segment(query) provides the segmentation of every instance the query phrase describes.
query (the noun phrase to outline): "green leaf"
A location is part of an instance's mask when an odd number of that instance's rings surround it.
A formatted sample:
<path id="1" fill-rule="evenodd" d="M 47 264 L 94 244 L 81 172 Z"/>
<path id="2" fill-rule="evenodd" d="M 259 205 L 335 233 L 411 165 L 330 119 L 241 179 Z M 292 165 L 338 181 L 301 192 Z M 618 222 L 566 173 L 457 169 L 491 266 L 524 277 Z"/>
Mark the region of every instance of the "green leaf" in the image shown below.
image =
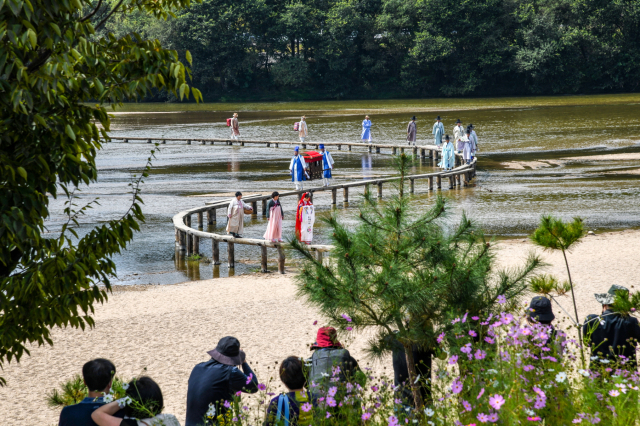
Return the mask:
<path id="1" fill-rule="evenodd" d="M 180 95 L 180 99 L 182 100 L 184 96 L 186 90 L 187 92 L 188 88 L 188 85 L 185 83 L 183 83 L 180 87 L 179 91 Z"/>
<path id="2" fill-rule="evenodd" d="M 192 57 L 188 49 L 186 52 L 186 59 L 190 65 L 191 63 L 192 65 Z"/>
<path id="3" fill-rule="evenodd" d="M 19 172 L 20 176 L 22 176 L 24 180 L 27 180 L 27 174 L 26 170 L 22 167 L 18 167 L 17 170 L 18 174 Z"/>
<path id="4" fill-rule="evenodd" d="M 29 29 L 27 31 L 30 42 L 33 48 L 35 49 L 37 45 L 37 36 L 35 32 L 33 30 Z"/>
<path id="5" fill-rule="evenodd" d="M 76 140 L 76 136 L 72 129 L 70 125 L 67 124 L 65 128 L 65 132 L 71 139 L 75 141 Z"/>

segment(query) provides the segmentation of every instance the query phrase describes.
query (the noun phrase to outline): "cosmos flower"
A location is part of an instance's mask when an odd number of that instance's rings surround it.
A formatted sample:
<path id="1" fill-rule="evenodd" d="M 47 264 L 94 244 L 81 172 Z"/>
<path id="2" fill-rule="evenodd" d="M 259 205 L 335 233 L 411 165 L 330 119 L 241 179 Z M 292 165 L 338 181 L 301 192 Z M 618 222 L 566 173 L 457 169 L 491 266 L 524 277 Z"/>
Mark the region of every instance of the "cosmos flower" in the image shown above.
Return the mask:
<path id="1" fill-rule="evenodd" d="M 500 304 L 505 304 L 507 301 L 506 297 L 504 295 L 500 295 L 499 297 L 498 295 L 497 302 Z"/>
<path id="2" fill-rule="evenodd" d="M 489 404 L 496 410 L 500 410 L 500 409 L 505 402 L 504 398 L 501 395 L 497 394 L 492 396 L 489 399 Z"/>

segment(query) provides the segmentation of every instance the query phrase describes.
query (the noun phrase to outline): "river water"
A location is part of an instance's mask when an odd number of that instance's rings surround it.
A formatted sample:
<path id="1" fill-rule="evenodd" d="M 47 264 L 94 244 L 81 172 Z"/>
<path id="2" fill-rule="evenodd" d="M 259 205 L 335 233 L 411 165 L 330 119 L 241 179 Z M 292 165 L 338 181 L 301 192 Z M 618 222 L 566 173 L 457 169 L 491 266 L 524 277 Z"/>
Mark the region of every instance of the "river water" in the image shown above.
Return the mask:
<path id="1" fill-rule="evenodd" d="M 432 143 L 431 130 L 436 114 L 442 117 L 447 134 L 452 132 L 456 118 L 474 124 L 479 137 L 479 171 L 473 187 L 441 191 L 450 200 L 450 223 L 458 220 L 463 210 L 489 234 L 499 237 L 524 237 L 534 229 L 541 215 L 548 212 L 564 218 L 583 217 L 589 230 L 601 231 L 640 226 L 640 94 L 624 95 L 477 99 L 448 99 L 284 103 L 206 104 L 130 104 L 119 109 L 112 120 L 111 135 L 152 138 L 224 138 L 230 133 L 224 121 L 234 112 L 239 113 L 242 138 L 266 140 L 297 140 L 292 124 L 304 113 L 308 119 L 309 143 L 348 141 L 359 141 L 363 114 L 371 115 L 373 139 L 380 142 L 403 144 L 407 122 L 415 114 L 418 125 L 418 144 Z M 288 148 L 162 144 L 153 163 L 154 167 L 142 190 L 147 220 L 127 250 L 114 258 L 118 268 L 115 284 L 168 284 L 227 275 L 225 246 L 221 245 L 223 265 L 217 268 L 209 264 L 186 262 L 175 253 L 172 216 L 181 210 L 202 205 L 206 201 L 228 198 L 237 190 L 247 194 L 293 189 L 287 170 L 292 151 Z M 133 173 L 140 172 L 153 146 L 145 143 L 106 143 L 97 158 L 99 181 L 79 193 L 79 205 L 99 197 L 99 203 L 83 218 L 78 232 L 83 233 L 93 226 L 121 216 L 131 203 L 127 185 Z M 333 150 L 336 183 L 392 175 L 391 156 Z M 355 224 L 361 190 L 350 193 L 350 204 L 331 207 L 329 194 L 318 193 L 313 199 L 320 217 L 327 217 L 333 211 L 347 224 Z M 237 247 L 235 275 L 259 270 L 259 248 Z M 427 209 L 435 195 L 426 190 L 426 181 L 416 181 L 416 213 Z M 244 236 L 261 239 L 266 227 L 266 219 L 246 217 Z M 52 217 L 46 225 L 54 232 L 63 220 L 64 199 L 51 202 Z M 283 198 L 285 234 L 293 232 L 295 199 Z M 317 221 L 315 241 L 327 243 L 323 224 Z M 434 171 L 428 161 L 415 166 L 416 174 Z M 219 211 L 217 225 L 211 228 L 223 232 L 226 221 Z M 211 244 L 204 240 L 200 251 L 206 256 L 211 256 Z"/>

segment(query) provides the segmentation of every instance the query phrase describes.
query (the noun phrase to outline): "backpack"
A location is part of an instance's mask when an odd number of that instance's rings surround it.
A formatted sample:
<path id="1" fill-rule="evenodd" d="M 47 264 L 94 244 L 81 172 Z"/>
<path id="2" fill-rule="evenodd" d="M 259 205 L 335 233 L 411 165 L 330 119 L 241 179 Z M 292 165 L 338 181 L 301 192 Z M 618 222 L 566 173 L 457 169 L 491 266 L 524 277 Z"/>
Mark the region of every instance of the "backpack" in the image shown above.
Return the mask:
<path id="1" fill-rule="evenodd" d="M 231 122 L 232 118 L 228 118 L 227 117 L 226 122 L 227 127 L 230 127 L 231 126 Z"/>
<path id="2" fill-rule="evenodd" d="M 299 131 L 299 122 L 295 122 L 294 125 L 293 130 L 295 131 Z"/>
<path id="3" fill-rule="evenodd" d="M 349 351 L 345 349 L 319 349 L 313 352 L 311 360 L 311 366 L 309 372 L 308 383 L 314 382 L 318 385 L 333 375 L 333 366 L 340 366 L 340 372 L 338 376 L 341 381 L 346 381 L 346 373 L 350 373 L 355 366 L 350 365 L 351 361 L 351 357 Z"/>
<path id="4" fill-rule="evenodd" d="M 307 391 L 303 391 L 302 394 L 295 392 L 295 399 L 298 404 L 299 410 L 299 415 L 297 421 L 297 426 L 311 426 L 313 419 L 313 413 L 312 409 L 307 412 L 303 411 L 301 407 L 305 403 L 312 403 Z M 282 424 L 285 426 L 290 426 L 291 422 L 289 404 L 289 397 L 285 394 L 281 394 L 278 399 L 277 412 L 274 425 L 279 425 L 282 417 L 284 417 L 284 422 Z M 284 416 L 283 415 L 283 408 L 284 410 Z"/>

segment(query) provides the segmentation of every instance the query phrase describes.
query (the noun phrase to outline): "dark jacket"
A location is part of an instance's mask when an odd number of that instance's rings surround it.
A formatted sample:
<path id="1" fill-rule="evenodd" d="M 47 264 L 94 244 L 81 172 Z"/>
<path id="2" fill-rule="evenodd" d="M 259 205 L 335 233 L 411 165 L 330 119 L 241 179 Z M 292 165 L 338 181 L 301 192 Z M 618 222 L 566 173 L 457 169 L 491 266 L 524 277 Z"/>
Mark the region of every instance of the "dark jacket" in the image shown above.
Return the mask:
<path id="1" fill-rule="evenodd" d="M 91 415 L 96 409 L 105 404 L 102 397 L 95 398 L 85 397 L 80 403 L 64 407 L 61 411 L 58 426 L 97 426 L 97 424 L 92 420 Z M 120 418 L 124 417 L 124 412 L 121 410 L 114 415 Z"/>
<path id="2" fill-rule="evenodd" d="M 596 356 L 616 361 L 618 356 L 622 355 L 631 360 L 626 365 L 630 368 L 637 369 L 636 347 L 640 338 L 640 326 L 637 318 L 629 316 L 624 316 L 616 313 L 612 310 L 608 309 L 601 315 L 588 315 L 583 326 L 583 334 L 589 343 L 591 348 L 592 356 Z"/>
<path id="3" fill-rule="evenodd" d="M 223 405 L 225 401 L 232 401 L 234 394 L 239 391 L 247 393 L 255 393 L 258 389 L 258 381 L 255 374 L 246 362 L 242 364 L 242 372 L 236 367 L 223 364 L 213 359 L 196 365 L 192 371 L 188 383 L 186 415 L 186 426 L 198 426 L 206 424 L 204 418 L 211 402 L 215 405 L 217 415 L 225 413 L 227 409 Z"/>
<path id="4" fill-rule="evenodd" d="M 276 201 L 272 199 L 268 202 L 266 214 L 267 212 L 267 217 L 269 220 L 270 216 L 270 212 L 272 207 L 276 206 L 276 205 L 280 207 L 282 217 L 284 218 L 282 207 L 279 201 Z"/>

